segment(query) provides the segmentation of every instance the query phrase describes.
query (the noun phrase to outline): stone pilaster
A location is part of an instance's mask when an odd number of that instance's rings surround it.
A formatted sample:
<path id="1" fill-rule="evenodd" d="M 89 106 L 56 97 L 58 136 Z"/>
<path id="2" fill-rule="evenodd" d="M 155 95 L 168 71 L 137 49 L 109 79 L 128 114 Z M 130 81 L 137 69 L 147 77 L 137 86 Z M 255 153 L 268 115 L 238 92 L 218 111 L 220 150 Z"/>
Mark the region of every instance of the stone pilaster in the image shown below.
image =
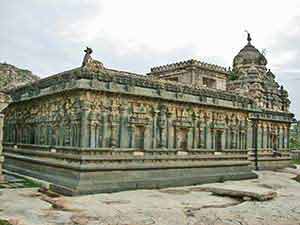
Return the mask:
<path id="1" fill-rule="evenodd" d="M 120 111 L 120 136 L 119 134 L 120 146 L 122 148 L 128 148 L 129 146 L 129 142 L 128 125 L 128 108 L 125 106 L 121 106 Z"/>
<path id="2" fill-rule="evenodd" d="M 144 146 L 144 149 L 147 149 L 151 147 L 151 139 L 149 138 L 151 134 L 151 126 L 147 125 L 145 125 L 144 130 L 144 144 L 143 142 Z"/>
<path id="3" fill-rule="evenodd" d="M 109 132 L 108 125 L 108 114 L 106 110 L 103 110 L 102 113 L 102 132 L 101 147 L 108 147 Z"/>
<path id="4" fill-rule="evenodd" d="M 134 148 L 135 140 L 135 126 L 136 125 L 132 124 L 129 126 L 130 136 L 130 146 L 128 147 L 133 148 Z"/>
<path id="5" fill-rule="evenodd" d="M 193 129 L 191 128 L 187 128 L 187 149 L 191 149 L 193 144 Z"/>
<path id="6" fill-rule="evenodd" d="M 156 142 L 157 138 L 157 118 L 158 112 L 159 111 L 155 110 L 153 112 L 153 122 L 152 127 L 153 125 L 152 130 L 152 147 L 154 150 L 157 146 L 157 140 Z"/>
<path id="7" fill-rule="evenodd" d="M 287 143 L 286 148 L 289 149 L 290 147 L 290 126 L 288 126 L 287 131 Z"/>
<path id="8" fill-rule="evenodd" d="M 172 114 L 168 112 L 167 115 L 167 147 L 168 149 L 172 148 L 174 136 L 173 137 L 174 132 L 173 131 L 172 120 L 171 118 Z"/>
<path id="9" fill-rule="evenodd" d="M 192 148 L 196 148 L 197 146 L 197 121 L 196 119 L 197 118 L 193 119 L 193 123 L 192 134 Z"/>
<path id="10" fill-rule="evenodd" d="M 226 139 L 226 134 L 225 130 L 222 130 L 221 139 L 221 149 L 224 150 L 225 149 Z"/>
<path id="11" fill-rule="evenodd" d="M 2 174 L 2 165 L 4 161 L 4 158 L 2 154 L 3 146 L 2 147 L 3 135 L 3 129 L 4 115 L 2 114 L 0 114 L 0 182 L 4 180 L 4 176 Z"/>
<path id="12" fill-rule="evenodd" d="M 258 124 L 257 131 L 257 148 L 260 149 L 262 148 L 262 144 L 261 146 L 262 142 L 262 127 L 263 129 L 262 124 Z"/>
<path id="13" fill-rule="evenodd" d="M 84 104 L 81 110 L 82 110 L 80 114 L 80 147 L 88 147 L 89 143 L 89 138 L 88 121 L 88 111 L 86 106 Z"/>

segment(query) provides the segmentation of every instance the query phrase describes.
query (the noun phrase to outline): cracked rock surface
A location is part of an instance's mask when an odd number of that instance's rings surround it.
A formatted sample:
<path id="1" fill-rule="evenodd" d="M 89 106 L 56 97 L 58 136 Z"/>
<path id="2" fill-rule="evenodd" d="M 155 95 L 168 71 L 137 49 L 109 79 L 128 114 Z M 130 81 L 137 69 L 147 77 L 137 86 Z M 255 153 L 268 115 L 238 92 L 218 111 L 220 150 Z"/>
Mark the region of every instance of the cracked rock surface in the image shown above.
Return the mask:
<path id="1" fill-rule="evenodd" d="M 299 168 L 293 170 L 277 172 L 263 171 L 258 172 L 259 178 L 251 180 L 237 181 L 176 188 L 172 188 L 161 190 L 139 190 L 108 194 L 102 194 L 74 197 L 58 197 L 52 198 L 41 193 L 36 189 L 3 189 L 0 198 L 0 219 L 6 219 L 17 225 L 114 225 L 148 225 L 152 224 L 167 225 L 233 225 L 237 224 L 252 225 L 291 225 L 300 224 L 300 183 L 292 179 L 300 172 Z M 235 198 L 224 196 L 217 196 L 202 189 L 219 188 L 240 191 L 248 191 L 259 194 L 271 192 L 276 192 L 276 197 L 266 201 L 257 201 L 246 198 Z"/>

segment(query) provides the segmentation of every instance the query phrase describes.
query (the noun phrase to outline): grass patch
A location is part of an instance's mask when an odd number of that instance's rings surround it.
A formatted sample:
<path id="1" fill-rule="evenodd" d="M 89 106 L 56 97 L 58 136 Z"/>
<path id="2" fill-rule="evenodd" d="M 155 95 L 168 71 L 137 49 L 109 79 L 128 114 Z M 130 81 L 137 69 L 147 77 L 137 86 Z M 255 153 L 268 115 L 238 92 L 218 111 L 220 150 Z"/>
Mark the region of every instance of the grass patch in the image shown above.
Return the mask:
<path id="1" fill-rule="evenodd" d="M 6 220 L 1 220 L 0 218 L 0 225 L 12 225 Z"/>
<path id="2" fill-rule="evenodd" d="M 23 178 L 24 179 L 24 183 L 22 184 L 24 184 L 24 188 L 29 188 L 40 187 L 41 185 L 41 184 L 32 180 Z"/>
<path id="3" fill-rule="evenodd" d="M 293 165 L 294 164 L 296 164 L 300 165 L 300 160 L 294 160 L 296 159 L 292 160 Z"/>
<path id="4" fill-rule="evenodd" d="M 0 188 L 36 188 L 41 187 L 41 183 L 35 181 L 29 178 L 25 178 L 21 176 L 15 175 L 11 175 L 17 179 L 19 180 L 15 182 L 9 182 L 4 184 L 0 184 Z"/>

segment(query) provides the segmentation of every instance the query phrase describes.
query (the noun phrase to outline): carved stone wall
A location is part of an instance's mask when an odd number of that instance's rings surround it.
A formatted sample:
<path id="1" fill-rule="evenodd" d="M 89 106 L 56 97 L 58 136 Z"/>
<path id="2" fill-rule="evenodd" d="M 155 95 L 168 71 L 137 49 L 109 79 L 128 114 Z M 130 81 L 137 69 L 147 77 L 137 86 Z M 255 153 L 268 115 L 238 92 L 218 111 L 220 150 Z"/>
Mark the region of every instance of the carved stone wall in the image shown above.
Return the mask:
<path id="1" fill-rule="evenodd" d="M 49 145 L 72 146 L 80 146 L 81 142 L 80 135 L 80 126 L 82 122 L 81 119 L 84 114 L 84 109 L 82 101 L 79 95 L 73 95 L 61 94 L 52 98 L 47 97 L 40 100 L 34 100 L 30 102 L 26 102 L 17 104 L 13 104 L 5 111 L 6 117 L 4 129 L 5 136 L 4 138 L 5 142 L 30 144 Z"/>
<path id="2" fill-rule="evenodd" d="M 119 96 L 115 94 L 79 91 L 66 94 L 62 94 L 33 101 L 14 104 L 6 111 L 5 134 L 5 143 L 16 143 L 59 146 L 66 146 L 100 148 L 117 148 L 124 149 L 128 148 L 151 149 L 209 149 L 213 150 L 232 149 L 247 149 L 248 112 L 227 110 L 204 106 L 194 105 L 176 102 L 160 101 L 138 97 Z"/>

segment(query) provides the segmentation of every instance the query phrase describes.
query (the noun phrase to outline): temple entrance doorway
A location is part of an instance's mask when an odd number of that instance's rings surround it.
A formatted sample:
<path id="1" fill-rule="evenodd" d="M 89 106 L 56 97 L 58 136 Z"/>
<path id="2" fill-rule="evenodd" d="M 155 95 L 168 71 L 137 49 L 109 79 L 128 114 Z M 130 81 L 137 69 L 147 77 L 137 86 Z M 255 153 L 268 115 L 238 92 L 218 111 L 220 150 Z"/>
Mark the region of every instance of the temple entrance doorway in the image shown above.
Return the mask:
<path id="1" fill-rule="evenodd" d="M 218 130 L 217 129 L 215 136 L 215 150 L 218 151 L 222 151 L 222 131 Z"/>

